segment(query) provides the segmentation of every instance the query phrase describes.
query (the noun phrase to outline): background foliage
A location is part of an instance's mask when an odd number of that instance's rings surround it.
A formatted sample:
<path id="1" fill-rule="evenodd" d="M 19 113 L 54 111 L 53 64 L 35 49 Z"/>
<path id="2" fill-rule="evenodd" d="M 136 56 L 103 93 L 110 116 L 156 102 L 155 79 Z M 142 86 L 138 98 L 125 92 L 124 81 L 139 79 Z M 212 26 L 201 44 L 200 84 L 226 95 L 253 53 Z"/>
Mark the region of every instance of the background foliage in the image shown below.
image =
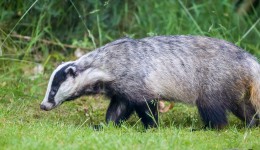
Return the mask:
<path id="1" fill-rule="evenodd" d="M 250 31 L 245 38 L 242 38 L 259 17 L 258 9 L 251 10 L 248 14 L 240 16 L 235 13 L 235 9 L 234 1 L 226 0 L 219 1 L 211 0 L 206 1 L 198 0 L 168 0 L 160 2 L 153 0 L 124 0 L 120 1 L 114 0 L 79 0 L 75 1 L 69 0 L 39 0 L 16 26 L 13 33 L 29 36 L 34 39 L 30 41 L 20 41 L 14 38 L 8 38 L 3 49 L 5 55 L 15 52 L 20 55 L 25 53 L 28 54 L 36 52 L 43 52 L 61 49 L 61 47 L 47 47 L 38 42 L 39 39 L 46 39 L 63 43 L 72 44 L 85 47 L 92 49 L 96 46 L 100 46 L 115 39 L 125 36 L 139 38 L 154 35 L 164 35 L 182 34 L 205 35 L 225 39 L 237 44 L 254 53 L 258 56 L 259 42 L 259 23 Z M 28 0 L 25 2 L 21 0 L 14 1 L 8 0 L 4 0 L 0 2 L 0 10 L 1 14 L 0 19 L 1 39 L 6 38 L 6 35 L 34 2 L 34 0 Z M 27 51 L 20 51 L 21 47 Z M 7 48 L 9 43 L 12 48 Z M 91 41 L 91 33 L 93 37 Z"/>

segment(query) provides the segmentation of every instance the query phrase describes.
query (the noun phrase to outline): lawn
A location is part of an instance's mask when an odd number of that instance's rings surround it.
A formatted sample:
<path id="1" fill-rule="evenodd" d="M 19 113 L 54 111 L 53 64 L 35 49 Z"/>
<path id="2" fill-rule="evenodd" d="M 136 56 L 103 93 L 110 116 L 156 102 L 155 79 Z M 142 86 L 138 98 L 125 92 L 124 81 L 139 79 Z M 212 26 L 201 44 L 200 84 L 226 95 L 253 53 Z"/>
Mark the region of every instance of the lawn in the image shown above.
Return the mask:
<path id="1" fill-rule="evenodd" d="M 97 1 L 89 1 L 88 6 L 84 0 L 75 1 L 69 0 L 65 2 L 63 0 L 43 1 L 28 0 L 28 3 L 8 1 L 0 1 L 0 11 L 4 13 L 0 17 L 0 116 L 0 149 L 125 149 L 200 149 L 260 149 L 260 127 L 246 128 L 244 123 L 231 114 L 229 116 L 229 123 L 223 130 L 204 130 L 202 122 L 195 107 L 182 104 L 175 104 L 174 108 L 166 113 L 160 114 L 158 128 L 145 130 L 139 119 L 135 114 L 120 127 L 105 124 L 105 115 L 109 100 L 102 95 L 83 97 L 71 102 L 65 103 L 61 106 L 51 111 L 47 112 L 40 110 L 40 104 L 44 96 L 50 74 L 56 66 L 62 62 L 76 59 L 74 53 L 79 46 L 85 53 L 108 42 L 124 36 L 136 38 L 158 35 L 188 34 L 209 36 L 226 40 L 232 42 L 260 58 L 260 27 L 259 10 L 252 10 L 245 15 L 238 15 L 234 10 L 234 4 L 228 0 L 219 1 L 209 0 L 196 0 L 192 1 L 170 0 L 163 2 L 159 2 L 155 0 L 138 0 L 134 2 L 110 1 L 101 2 Z M 37 72 L 38 67 L 43 67 L 44 71 Z M 95 129 L 96 125 L 100 125 L 101 129 Z M 67 42 L 69 46 L 62 44 Z"/>
<path id="2" fill-rule="evenodd" d="M 102 96 L 84 97 L 74 101 L 66 103 L 60 107 L 49 112 L 41 111 L 39 105 L 43 98 L 48 78 L 48 74 L 45 75 L 23 74 L 23 68 L 33 68 L 34 64 L 17 62 L 7 63 L 1 63 L 5 73 L 1 75 L 1 80 L 0 123 L 0 141 L 1 149 L 56 149 L 60 148 L 65 149 L 259 149 L 260 128 L 257 127 L 249 129 L 244 127 L 244 123 L 237 119 L 231 115 L 229 117 L 230 124 L 222 130 L 201 130 L 202 124 L 198 115 L 196 108 L 186 105 L 178 104 L 170 111 L 160 115 L 160 125 L 158 128 L 145 130 L 140 121 L 136 115 L 132 117 L 120 127 L 115 127 L 111 124 L 107 126 L 104 122 L 104 117 L 109 100 Z M 100 124 L 103 128 L 99 130 L 94 129 L 94 125 Z M 191 129 L 197 129 L 195 132 Z"/>

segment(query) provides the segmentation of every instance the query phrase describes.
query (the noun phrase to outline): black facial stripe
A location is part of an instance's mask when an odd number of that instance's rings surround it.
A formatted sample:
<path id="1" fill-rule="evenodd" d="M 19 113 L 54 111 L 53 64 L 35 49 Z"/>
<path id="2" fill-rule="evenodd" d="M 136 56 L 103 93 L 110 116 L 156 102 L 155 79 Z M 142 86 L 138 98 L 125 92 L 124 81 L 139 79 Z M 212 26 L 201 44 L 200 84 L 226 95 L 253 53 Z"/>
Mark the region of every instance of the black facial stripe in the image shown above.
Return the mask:
<path id="1" fill-rule="evenodd" d="M 51 103 L 55 105 L 55 103 L 54 98 L 61 84 L 67 79 L 67 75 L 66 75 L 65 71 L 69 66 L 73 66 L 73 64 L 69 64 L 63 67 L 58 71 L 56 73 L 54 77 L 51 85 L 51 89 L 49 93 L 48 102 Z M 51 94 L 53 90 L 54 94 L 53 95 Z"/>

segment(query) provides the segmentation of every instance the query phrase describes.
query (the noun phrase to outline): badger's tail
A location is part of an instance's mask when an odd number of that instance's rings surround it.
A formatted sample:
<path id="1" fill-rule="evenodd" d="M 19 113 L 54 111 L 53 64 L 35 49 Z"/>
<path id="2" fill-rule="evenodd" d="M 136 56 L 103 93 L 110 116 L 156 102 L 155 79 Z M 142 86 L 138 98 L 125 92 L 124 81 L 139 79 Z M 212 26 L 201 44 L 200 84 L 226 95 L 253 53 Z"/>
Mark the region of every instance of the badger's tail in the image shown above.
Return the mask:
<path id="1" fill-rule="evenodd" d="M 255 107 L 256 111 L 257 114 L 256 114 L 260 119 L 260 66 L 257 62 L 253 62 L 251 67 L 252 73 L 252 77 L 250 85 L 250 100 L 253 106 Z"/>

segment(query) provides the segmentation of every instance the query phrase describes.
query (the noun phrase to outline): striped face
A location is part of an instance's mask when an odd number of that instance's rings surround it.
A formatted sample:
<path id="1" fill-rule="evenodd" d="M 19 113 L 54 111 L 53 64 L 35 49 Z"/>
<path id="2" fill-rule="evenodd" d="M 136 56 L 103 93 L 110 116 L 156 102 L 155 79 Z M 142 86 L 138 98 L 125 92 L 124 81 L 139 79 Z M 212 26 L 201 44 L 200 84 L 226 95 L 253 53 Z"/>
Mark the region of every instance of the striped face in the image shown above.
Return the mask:
<path id="1" fill-rule="evenodd" d="M 65 86 L 66 86 L 66 83 L 72 81 L 74 77 L 75 78 L 77 74 L 77 70 L 75 64 L 74 66 L 72 62 L 68 62 L 62 64 L 55 69 L 50 78 L 44 100 L 43 101 L 41 104 L 41 109 L 45 110 L 49 110 L 60 104 L 72 95 L 71 93 L 64 94 L 60 95 L 62 93 L 58 92 Z"/>
<path id="2" fill-rule="evenodd" d="M 78 70 L 76 65 L 72 62 L 69 62 L 62 64 L 55 69 L 50 78 L 47 89 L 44 99 L 41 104 L 40 108 L 44 110 L 50 110 L 61 104 L 65 101 L 67 101 L 75 99 L 83 95 L 93 94 L 97 94 L 98 93 L 102 90 L 103 84 L 109 82 L 113 80 L 113 78 L 104 72 L 99 69 L 93 68 L 89 68 L 85 70 L 81 71 Z"/>

